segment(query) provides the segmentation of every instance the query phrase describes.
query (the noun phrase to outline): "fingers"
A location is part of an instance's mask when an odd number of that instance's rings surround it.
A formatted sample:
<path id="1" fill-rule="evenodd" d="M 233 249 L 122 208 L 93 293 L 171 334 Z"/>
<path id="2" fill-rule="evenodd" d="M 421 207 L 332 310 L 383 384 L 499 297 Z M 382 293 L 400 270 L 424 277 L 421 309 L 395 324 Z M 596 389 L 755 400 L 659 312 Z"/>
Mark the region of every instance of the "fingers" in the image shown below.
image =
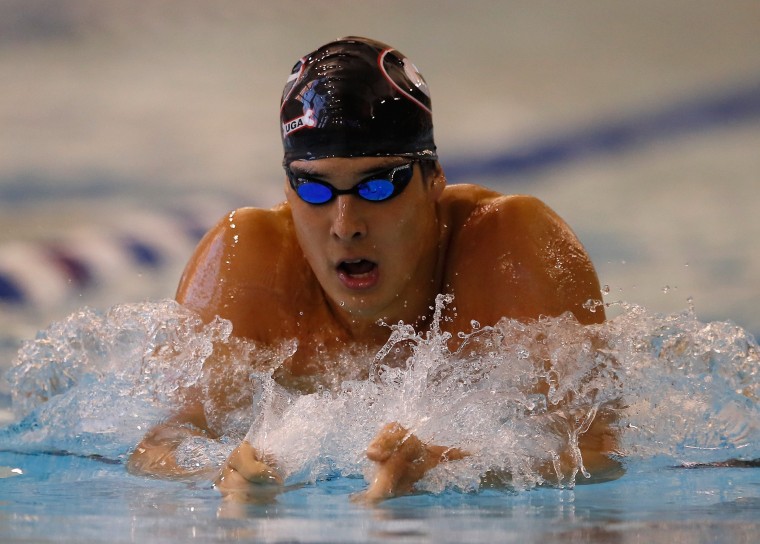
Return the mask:
<path id="1" fill-rule="evenodd" d="M 227 460 L 220 473 L 214 483 L 224 497 L 248 501 L 256 499 L 260 495 L 271 495 L 272 488 L 279 488 L 283 483 L 282 477 L 277 470 L 265 462 L 256 450 L 247 441 L 243 441 L 233 452 Z"/>
<path id="2" fill-rule="evenodd" d="M 366 451 L 366 455 L 370 460 L 381 463 L 387 461 L 409 438 L 413 438 L 418 441 L 409 431 L 398 423 L 394 422 L 384 426 L 368 447 Z"/>
<path id="3" fill-rule="evenodd" d="M 453 447 L 449 447 L 434 445 L 430 445 L 426 447 L 431 457 L 437 457 L 439 462 L 460 460 L 471 455 L 469 452 Z"/>
<path id="4" fill-rule="evenodd" d="M 275 469 L 264 462 L 256 449 L 251 446 L 249 442 L 243 441 L 227 460 L 227 467 L 235 471 L 246 480 L 251 483 L 260 485 L 265 484 L 282 485 L 283 481 L 280 475 Z"/>
<path id="5" fill-rule="evenodd" d="M 428 444 L 424 444 L 419 438 L 397 422 L 393 422 L 385 425 L 369 445 L 366 451 L 367 458 L 378 463 L 387 462 L 395 453 L 400 453 L 402 457 L 409 461 L 421 461 L 437 463 L 447 461 L 460 460 L 470 455 L 467 451 L 457 448 Z"/>
<path id="6" fill-rule="evenodd" d="M 353 500 L 365 502 L 374 502 L 398 495 L 412 492 L 414 486 L 428 471 L 442 462 L 459 460 L 469 455 L 466 451 L 456 448 L 425 444 L 415 435 L 395 421 L 383 427 L 367 448 L 366 456 L 377 464 L 375 475 L 368 489 L 363 493 L 356 496 Z"/>

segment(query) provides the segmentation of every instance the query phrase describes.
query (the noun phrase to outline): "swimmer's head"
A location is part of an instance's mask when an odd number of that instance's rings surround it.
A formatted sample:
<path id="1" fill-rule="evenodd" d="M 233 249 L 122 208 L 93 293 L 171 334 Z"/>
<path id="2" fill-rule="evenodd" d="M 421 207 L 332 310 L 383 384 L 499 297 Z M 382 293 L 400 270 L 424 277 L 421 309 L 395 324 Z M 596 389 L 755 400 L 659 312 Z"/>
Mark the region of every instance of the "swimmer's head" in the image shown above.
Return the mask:
<path id="1" fill-rule="evenodd" d="M 414 65 L 404 55 L 386 44 L 360 37 L 348 37 L 327 44 L 299 60 L 294 67 L 283 91 L 280 116 L 285 165 L 296 160 L 310 160 L 334 157 L 396 156 L 437 159 L 433 135 L 431 103 L 427 84 Z"/>

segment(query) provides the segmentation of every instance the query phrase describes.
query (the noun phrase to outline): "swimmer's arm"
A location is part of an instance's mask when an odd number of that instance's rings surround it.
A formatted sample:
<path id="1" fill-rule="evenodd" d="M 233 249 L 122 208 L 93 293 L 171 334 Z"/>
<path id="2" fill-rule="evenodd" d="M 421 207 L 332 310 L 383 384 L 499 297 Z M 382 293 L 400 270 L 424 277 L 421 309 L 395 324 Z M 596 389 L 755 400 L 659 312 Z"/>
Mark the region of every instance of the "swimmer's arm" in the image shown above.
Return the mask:
<path id="1" fill-rule="evenodd" d="M 133 474 L 170 478 L 179 478 L 201 476 L 206 476 L 218 472 L 218 467 L 204 467 L 190 468 L 179 465 L 176 455 L 177 449 L 185 439 L 195 437 L 216 438 L 209 430 L 202 407 L 200 403 L 189 405 L 165 421 L 153 427 L 136 447 L 129 457 L 127 464 L 128 471 Z"/>
<path id="2" fill-rule="evenodd" d="M 184 440 L 194 437 L 216 438 L 207 428 L 202 405 L 191 406 L 150 430 L 130 456 L 127 462 L 127 469 L 132 474 L 165 478 L 207 478 L 213 480 L 214 484 L 225 499 L 237 502 L 256 502 L 270 499 L 280 491 L 283 481 L 274 461 L 270 456 L 260 454 L 246 439 L 235 449 L 225 462 L 221 469 L 217 466 L 196 467 L 192 468 L 181 466 L 176 457 L 177 449 Z"/>
<path id="3" fill-rule="evenodd" d="M 371 503 L 414 492 L 415 485 L 428 471 L 442 463 L 461 460 L 471 455 L 469 451 L 458 448 L 424 443 L 415 435 L 398 423 L 391 423 L 384 426 L 368 447 L 366 455 L 375 464 L 373 477 L 367 490 L 355 496 L 353 500 Z M 614 412 L 605 410 L 599 412 L 587 431 L 579 437 L 578 445 L 582 455 L 584 468 L 590 475 L 589 480 L 580 474 L 576 475 L 575 483 L 596 483 L 617 479 L 625 473 L 621 463 L 615 459 L 618 449 L 618 437 L 614 425 Z M 577 463 L 568 450 L 560 454 L 559 464 L 560 476 L 552 462 L 535 468 L 548 484 L 568 484 L 570 473 Z M 489 473 L 484 475 L 482 482 L 483 487 L 499 487 L 510 484 L 510 474 Z"/>
<path id="4" fill-rule="evenodd" d="M 619 460 L 622 456 L 621 452 L 619 430 L 617 423 L 617 410 L 619 406 L 602 407 L 587 431 L 579 437 L 579 445 L 583 458 L 584 466 L 591 476 L 589 483 L 613 480 L 621 477 L 624 473 L 624 468 Z M 585 478 L 576 478 L 577 483 L 583 483 Z"/>
<path id="5" fill-rule="evenodd" d="M 624 467 L 620 460 L 617 431 L 604 416 L 594 421 L 588 431 L 580 436 L 578 442 L 586 475 L 580 471 L 578 461 L 572 451 L 568 448 L 560 452 L 557 461 L 545 461 L 531 468 L 542 478 L 544 483 L 551 486 L 574 484 L 589 484 L 606 482 L 617 479 L 623 476 L 625 472 Z M 481 477 L 481 488 L 500 488 L 509 487 L 512 482 L 512 476 L 509 472 L 497 471 L 489 471 Z M 571 478 L 575 471 L 575 477 Z"/>
<path id="6" fill-rule="evenodd" d="M 254 210 L 242 209 L 233 211 L 223 218 L 206 233 L 194 251 L 183 272 L 175 298 L 182 305 L 196 312 L 205 323 L 211 322 L 218 316 L 228 319 L 240 319 L 235 312 L 241 304 L 233 305 L 232 316 L 227 310 L 238 288 L 237 283 L 241 281 L 239 269 L 241 265 L 235 255 L 241 230 L 258 221 L 249 219 L 251 215 L 268 214 L 266 210 Z M 215 438 L 209 429 L 201 402 L 196 399 L 187 403 L 183 408 L 168 419 L 152 428 L 133 451 L 126 465 L 130 473 L 164 477 L 183 477 L 207 472 L 207 470 L 192 470 L 179 466 L 176 456 L 177 449 L 184 440 L 195 436 Z M 225 347 L 217 344 L 213 356 L 213 363 L 224 363 Z"/>
<path id="7" fill-rule="evenodd" d="M 614 407 L 610 406 L 600 408 L 587 431 L 580 435 L 578 439 L 578 444 L 582 457 L 583 466 L 590 476 L 588 479 L 578 472 L 575 478 L 575 484 L 596 483 L 617 479 L 624 474 L 624 468 L 620 461 L 619 432 L 615 424 L 616 420 L 616 411 Z M 576 462 L 568 451 L 561 453 L 560 462 L 563 476 L 566 480 Z M 564 480 L 560 482 L 554 466 L 543 466 L 541 475 L 551 484 L 568 483 Z"/>

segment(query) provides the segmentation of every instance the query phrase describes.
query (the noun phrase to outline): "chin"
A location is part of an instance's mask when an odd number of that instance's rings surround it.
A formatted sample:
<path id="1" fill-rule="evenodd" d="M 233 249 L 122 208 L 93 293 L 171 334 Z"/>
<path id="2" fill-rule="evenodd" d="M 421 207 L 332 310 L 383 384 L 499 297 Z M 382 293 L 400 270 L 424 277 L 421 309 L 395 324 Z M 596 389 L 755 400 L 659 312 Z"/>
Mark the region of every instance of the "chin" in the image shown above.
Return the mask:
<path id="1" fill-rule="evenodd" d="M 376 300 L 369 300 L 372 295 L 363 296 L 360 294 L 352 293 L 351 295 L 339 297 L 338 306 L 352 317 L 363 320 L 372 321 L 376 321 L 380 319 L 384 319 L 384 313 L 382 310 L 386 306 L 378 304 Z"/>

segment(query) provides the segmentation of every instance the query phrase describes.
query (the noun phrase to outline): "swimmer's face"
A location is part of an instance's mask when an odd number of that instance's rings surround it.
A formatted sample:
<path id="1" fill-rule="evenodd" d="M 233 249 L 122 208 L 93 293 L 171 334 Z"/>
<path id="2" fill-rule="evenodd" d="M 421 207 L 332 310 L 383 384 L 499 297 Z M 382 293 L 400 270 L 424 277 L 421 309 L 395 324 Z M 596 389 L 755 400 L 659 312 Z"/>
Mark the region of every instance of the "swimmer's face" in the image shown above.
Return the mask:
<path id="1" fill-rule="evenodd" d="M 385 201 L 371 203 L 355 194 L 341 194 L 325 204 L 314 205 L 303 201 L 286 181 L 286 195 L 292 211 L 298 240 L 309 264 L 336 312 L 352 321 L 373 322 L 381 319 L 391 323 L 401 320 L 412 322 L 421 314 L 426 314 L 437 292 L 436 271 L 440 233 L 437 218 L 437 203 L 445 182 L 439 169 L 424 179 L 420 164 L 415 161 L 411 180 L 401 193 Z M 333 158 L 308 161 L 296 161 L 290 164 L 291 177 L 304 177 L 328 183 L 338 190 L 349 190 L 361 182 L 409 163 L 410 159 L 402 157 L 368 157 L 364 158 Z"/>

